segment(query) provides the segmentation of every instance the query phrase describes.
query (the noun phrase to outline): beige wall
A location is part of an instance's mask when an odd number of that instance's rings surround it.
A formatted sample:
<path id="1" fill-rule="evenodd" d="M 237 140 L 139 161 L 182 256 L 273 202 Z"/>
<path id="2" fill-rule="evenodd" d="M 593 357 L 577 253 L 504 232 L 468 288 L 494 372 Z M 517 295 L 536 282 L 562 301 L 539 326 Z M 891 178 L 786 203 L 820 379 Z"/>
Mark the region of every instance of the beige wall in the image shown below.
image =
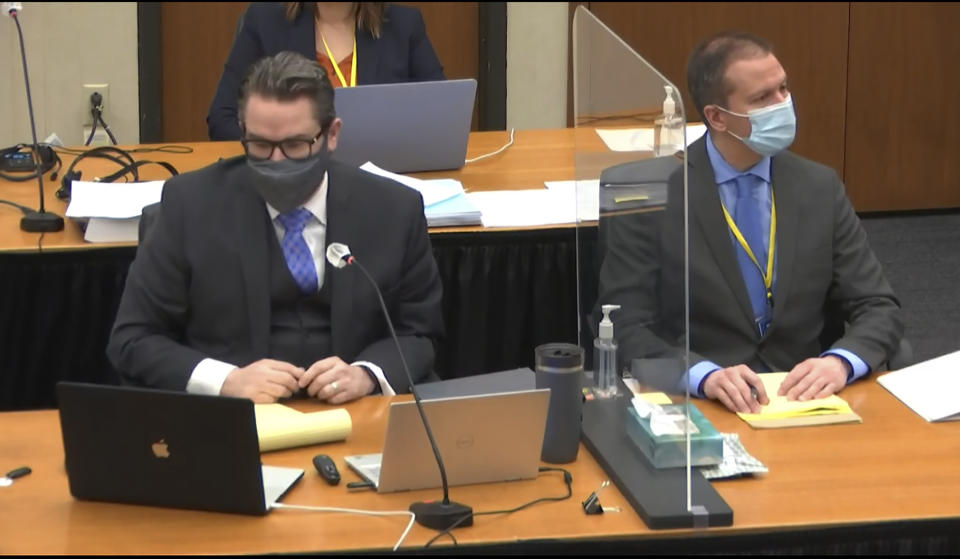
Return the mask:
<path id="1" fill-rule="evenodd" d="M 103 117 L 121 143 L 139 143 L 139 118 L 137 5 L 133 2 L 106 3 L 102 2 L 41 3 L 25 2 L 19 19 L 23 29 L 38 138 L 41 142 L 55 131 L 66 145 L 81 144 L 82 126 L 88 116 L 89 106 L 83 104 L 83 83 L 108 83 L 109 100 Z M 0 49 L 4 54 L 0 59 L 0 148 L 31 140 L 31 136 L 21 60 L 15 22 L 4 14 L 0 18 Z"/>
<path id="2" fill-rule="evenodd" d="M 557 128 L 566 126 L 568 54 L 568 2 L 507 2 L 507 127 L 521 129 Z"/>

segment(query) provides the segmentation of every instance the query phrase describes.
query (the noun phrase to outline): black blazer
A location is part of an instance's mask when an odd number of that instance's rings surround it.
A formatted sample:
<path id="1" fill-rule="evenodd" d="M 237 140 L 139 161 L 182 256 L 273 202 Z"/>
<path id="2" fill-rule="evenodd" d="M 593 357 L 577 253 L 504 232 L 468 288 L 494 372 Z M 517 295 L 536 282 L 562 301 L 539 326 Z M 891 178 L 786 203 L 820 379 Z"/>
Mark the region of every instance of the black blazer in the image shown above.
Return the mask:
<path id="1" fill-rule="evenodd" d="M 304 8 L 295 21 L 289 23 L 284 14 L 284 2 L 253 2 L 247 9 L 226 62 L 207 116 L 208 131 L 211 140 L 238 140 L 241 135 L 238 123 L 237 100 L 241 81 L 248 67 L 260 58 L 284 51 L 295 51 L 312 60 L 316 58 L 314 17 L 311 9 Z M 444 80 L 442 67 L 427 36 L 422 15 L 416 8 L 388 4 L 385 13 L 385 19 L 379 39 L 358 28 L 356 35 L 357 49 L 357 83 L 361 85 L 383 83 Z"/>
<path id="2" fill-rule="evenodd" d="M 238 156 L 167 181 L 157 219 L 131 266 L 106 353 L 126 382 L 183 391 L 195 366 L 207 356 L 240 366 L 268 357 L 270 319 L 268 249 L 269 235 L 275 235 L 264 201 L 245 177 L 246 160 Z M 441 307 L 442 289 L 427 231 L 420 194 L 410 188 L 333 161 L 328 172 L 326 243 L 346 243 L 377 282 L 387 305 L 415 383 L 432 375 L 434 345 L 444 334 Z M 389 383 L 399 392 L 407 391 L 408 383 L 372 286 L 356 267 L 346 267 L 324 276 L 332 291 L 332 351 L 344 361 L 368 361 L 381 366 Z"/>
<path id="3" fill-rule="evenodd" d="M 897 348 L 903 333 L 900 307 L 834 170 L 786 151 L 773 157 L 771 174 L 777 209 L 776 276 L 772 324 L 761 339 L 754 324 L 753 313 L 724 217 L 704 138 L 692 143 L 688 152 L 689 260 L 690 280 L 690 367 L 707 358 L 724 367 L 741 364 L 787 371 L 804 359 L 821 354 L 821 336 L 829 310 L 836 309 L 849 326 L 830 346 L 854 352 L 873 369 L 888 361 Z M 607 218 L 607 248 L 601 269 L 599 304 L 621 304 L 624 308 L 613 315 L 621 359 L 675 357 L 682 346 L 684 313 L 683 242 L 684 211 L 681 168 L 670 178 L 666 210 Z"/>

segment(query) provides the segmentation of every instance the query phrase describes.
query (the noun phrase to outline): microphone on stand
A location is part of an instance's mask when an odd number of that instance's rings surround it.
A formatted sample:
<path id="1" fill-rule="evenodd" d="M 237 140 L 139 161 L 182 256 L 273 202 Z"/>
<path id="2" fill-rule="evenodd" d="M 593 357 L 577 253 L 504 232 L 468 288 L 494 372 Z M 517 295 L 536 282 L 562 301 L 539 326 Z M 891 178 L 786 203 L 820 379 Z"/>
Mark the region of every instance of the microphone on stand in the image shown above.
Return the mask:
<path id="1" fill-rule="evenodd" d="M 343 268 L 349 265 L 355 265 L 370 282 L 376 293 L 389 330 L 397 348 L 401 362 L 438 466 L 442 482 L 443 498 L 442 502 L 432 501 L 414 502 L 409 508 L 410 512 L 414 513 L 419 524 L 435 530 L 447 530 L 456 523 L 460 526 L 470 526 L 473 522 L 473 509 L 469 506 L 449 501 L 449 488 L 443 462 L 414 384 L 380 290 L 375 281 L 365 268 L 353 257 L 348 247 L 341 243 L 331 243 L 326 250 L 327 261 L 336 268 Z"/>
<path id="2" fill-rule="evenodd" d="M 15 21 L 18 34 L 23 67 L 33 143 L 33 156 L 39 188 L 39 211 L 33 211 L 28 208 L 23 209 L 24 215 L 20 223 L 21 229 L 28 232 L 52 232 L 64 230 L 64 221 L 62 217 L 54 213 L 45 211 L 44 193 L 42 176 L 43 172 L 39 144 L 37 137 L 27 67 L 23 35 L 18 16 L 23 4 L 19 2 L 3 2 L 2 9 Z"/>

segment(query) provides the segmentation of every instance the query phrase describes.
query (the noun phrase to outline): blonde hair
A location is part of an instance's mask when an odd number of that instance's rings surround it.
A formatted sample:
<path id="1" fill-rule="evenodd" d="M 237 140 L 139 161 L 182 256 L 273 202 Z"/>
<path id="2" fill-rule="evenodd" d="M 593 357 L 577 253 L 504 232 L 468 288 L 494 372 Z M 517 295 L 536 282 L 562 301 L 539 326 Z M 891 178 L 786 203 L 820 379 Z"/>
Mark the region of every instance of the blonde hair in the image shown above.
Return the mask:
<path id="1" fill-rule="evenodd" d="M 370 33 L 374 38 L 379 38 L 384 20 L 386 6 L 386 2 L 355 2 L 356 23 L 358 28 Z M 287 20 L 292 22 L 298 18 L 303 10 L 305 2 L 285 2 L 285 15 Z"/>

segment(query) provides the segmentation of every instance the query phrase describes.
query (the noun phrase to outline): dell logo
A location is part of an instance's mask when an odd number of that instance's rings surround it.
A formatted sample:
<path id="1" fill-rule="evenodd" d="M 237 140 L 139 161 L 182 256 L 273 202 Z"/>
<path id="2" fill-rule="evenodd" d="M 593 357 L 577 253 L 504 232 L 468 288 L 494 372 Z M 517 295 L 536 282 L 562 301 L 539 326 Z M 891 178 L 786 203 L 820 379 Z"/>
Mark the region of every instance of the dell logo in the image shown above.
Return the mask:
<path id="1" fill-rule="evenodd" d="M 474 437 L 470 434 L 465 434 L 457 437 L 456 442 L 456 447 L 459 449 L 467 449 L 473 446 L 474 442 Z"/>
<path id="2" fill-rule="evenodd" d="M 170 456 L 168 445 L 165 441 L 165 439 L 161 439 L 161 440 L 151 445 L 152 450 L 154 455 L 158 458 L 169 458 Z"/>

